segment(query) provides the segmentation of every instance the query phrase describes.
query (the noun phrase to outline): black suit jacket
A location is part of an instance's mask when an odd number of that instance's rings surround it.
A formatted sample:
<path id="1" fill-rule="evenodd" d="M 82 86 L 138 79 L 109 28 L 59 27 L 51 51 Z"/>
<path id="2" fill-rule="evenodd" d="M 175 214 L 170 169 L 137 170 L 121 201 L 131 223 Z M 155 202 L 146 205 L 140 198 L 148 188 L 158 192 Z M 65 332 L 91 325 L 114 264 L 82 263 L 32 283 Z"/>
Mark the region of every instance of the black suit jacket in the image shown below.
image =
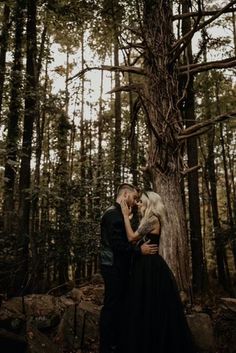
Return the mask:
<path id="1" fill-rule="evenodd" d="M 101 220 L 101 252 L 100 250 L 101 258 L 101 265 L 110 266 L 116 267 L 119 271 L 127 273 L 129 269 L 132 254 L 140 254 L 140 248 L 130 244 L 127 238 L 124 221 L 123 215 L 121 210 L 121 206 L 116 202 L 113 206 L 109 207 L 104 213 Z"/>

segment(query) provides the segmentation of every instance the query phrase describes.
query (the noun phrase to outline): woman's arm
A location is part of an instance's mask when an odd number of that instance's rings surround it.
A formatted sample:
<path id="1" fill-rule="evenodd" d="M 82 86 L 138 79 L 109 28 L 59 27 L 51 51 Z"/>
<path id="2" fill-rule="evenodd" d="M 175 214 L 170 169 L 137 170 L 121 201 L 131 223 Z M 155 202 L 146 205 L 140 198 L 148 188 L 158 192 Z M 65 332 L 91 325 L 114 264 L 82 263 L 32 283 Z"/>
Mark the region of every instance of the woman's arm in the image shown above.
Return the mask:
<path id="1" fill-rule="evenodd" d="M 131 242 L 135 242 L 141 238 L 138 232 L 136 231 L 134 232 L 131 226 L 130 219 L 130 210 L 125 201 L 124 201 L 122 202 L 121 203 L 121 208 L 124 218 L 125 227 L 127 235 L 128 240 Z"/>

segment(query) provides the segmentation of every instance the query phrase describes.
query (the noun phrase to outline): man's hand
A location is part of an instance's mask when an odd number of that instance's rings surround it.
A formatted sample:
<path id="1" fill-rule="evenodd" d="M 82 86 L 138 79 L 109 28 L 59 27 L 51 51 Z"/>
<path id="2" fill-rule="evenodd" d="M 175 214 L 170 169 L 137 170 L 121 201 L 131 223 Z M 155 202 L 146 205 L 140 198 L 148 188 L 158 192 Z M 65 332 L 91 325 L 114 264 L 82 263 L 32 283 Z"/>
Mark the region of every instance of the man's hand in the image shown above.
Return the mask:
<path id="1" fill-rule="evenodd" d="M 158 253 L 158 246 L 155 244 L 149 244 L 150 240 L 148 240 L 148 241 L 141 245 L 141 247 L 140 247 L 142 255 L 153 255 L 157 253 Z"/>

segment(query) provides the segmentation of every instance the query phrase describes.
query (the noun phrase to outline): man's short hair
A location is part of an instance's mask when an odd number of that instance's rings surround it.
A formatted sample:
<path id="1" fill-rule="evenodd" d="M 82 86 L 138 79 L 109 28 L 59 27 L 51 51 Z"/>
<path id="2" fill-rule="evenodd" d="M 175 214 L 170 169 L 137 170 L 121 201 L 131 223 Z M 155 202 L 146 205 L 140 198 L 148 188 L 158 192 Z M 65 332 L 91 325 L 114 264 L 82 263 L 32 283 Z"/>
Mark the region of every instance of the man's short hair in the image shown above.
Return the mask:
<path id="1" fill-rule="evenodd" d="M 139 189 L 135 186 L 131 184 L 127 183 L 123 183 L 119 185 L 117 189 L 117 196 L 121 194 L 123 191 L 128 190 L 132 192 L 136 191 L 139 192 Z"/>

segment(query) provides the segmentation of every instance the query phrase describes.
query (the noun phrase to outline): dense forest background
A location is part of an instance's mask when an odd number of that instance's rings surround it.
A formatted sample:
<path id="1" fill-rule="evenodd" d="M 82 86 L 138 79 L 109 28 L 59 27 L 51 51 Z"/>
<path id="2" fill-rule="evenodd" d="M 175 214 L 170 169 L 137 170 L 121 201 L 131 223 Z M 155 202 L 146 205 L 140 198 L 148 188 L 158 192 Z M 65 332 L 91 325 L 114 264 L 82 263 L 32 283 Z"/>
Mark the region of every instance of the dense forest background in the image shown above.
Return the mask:
<path id="1" fill-rule="evenodd" d="M 117 186 L 122 182 L 130 182 L 142 188 L 153 189 L 161 194 L 168 211 L 168 225 L 162 236 L 163 255 L 175 273 L 179 286 L 193 296 L 220 293 L 236 296 L 236 187 L 235 183 L 236 133 L 236 87 L 235 83 L 236 47 L 236 1 L 179 0 L 175 1 L 134 0 L 50 0 L 9 0 L 0 2 L 1 31 L 0 55 L 0 292 L 11 296 L 33 293 L 44 293 L 58 286 L 79 284 L 98 271 L 99 235 L 99 223 L 102 212 L 114 199 Z"/>

